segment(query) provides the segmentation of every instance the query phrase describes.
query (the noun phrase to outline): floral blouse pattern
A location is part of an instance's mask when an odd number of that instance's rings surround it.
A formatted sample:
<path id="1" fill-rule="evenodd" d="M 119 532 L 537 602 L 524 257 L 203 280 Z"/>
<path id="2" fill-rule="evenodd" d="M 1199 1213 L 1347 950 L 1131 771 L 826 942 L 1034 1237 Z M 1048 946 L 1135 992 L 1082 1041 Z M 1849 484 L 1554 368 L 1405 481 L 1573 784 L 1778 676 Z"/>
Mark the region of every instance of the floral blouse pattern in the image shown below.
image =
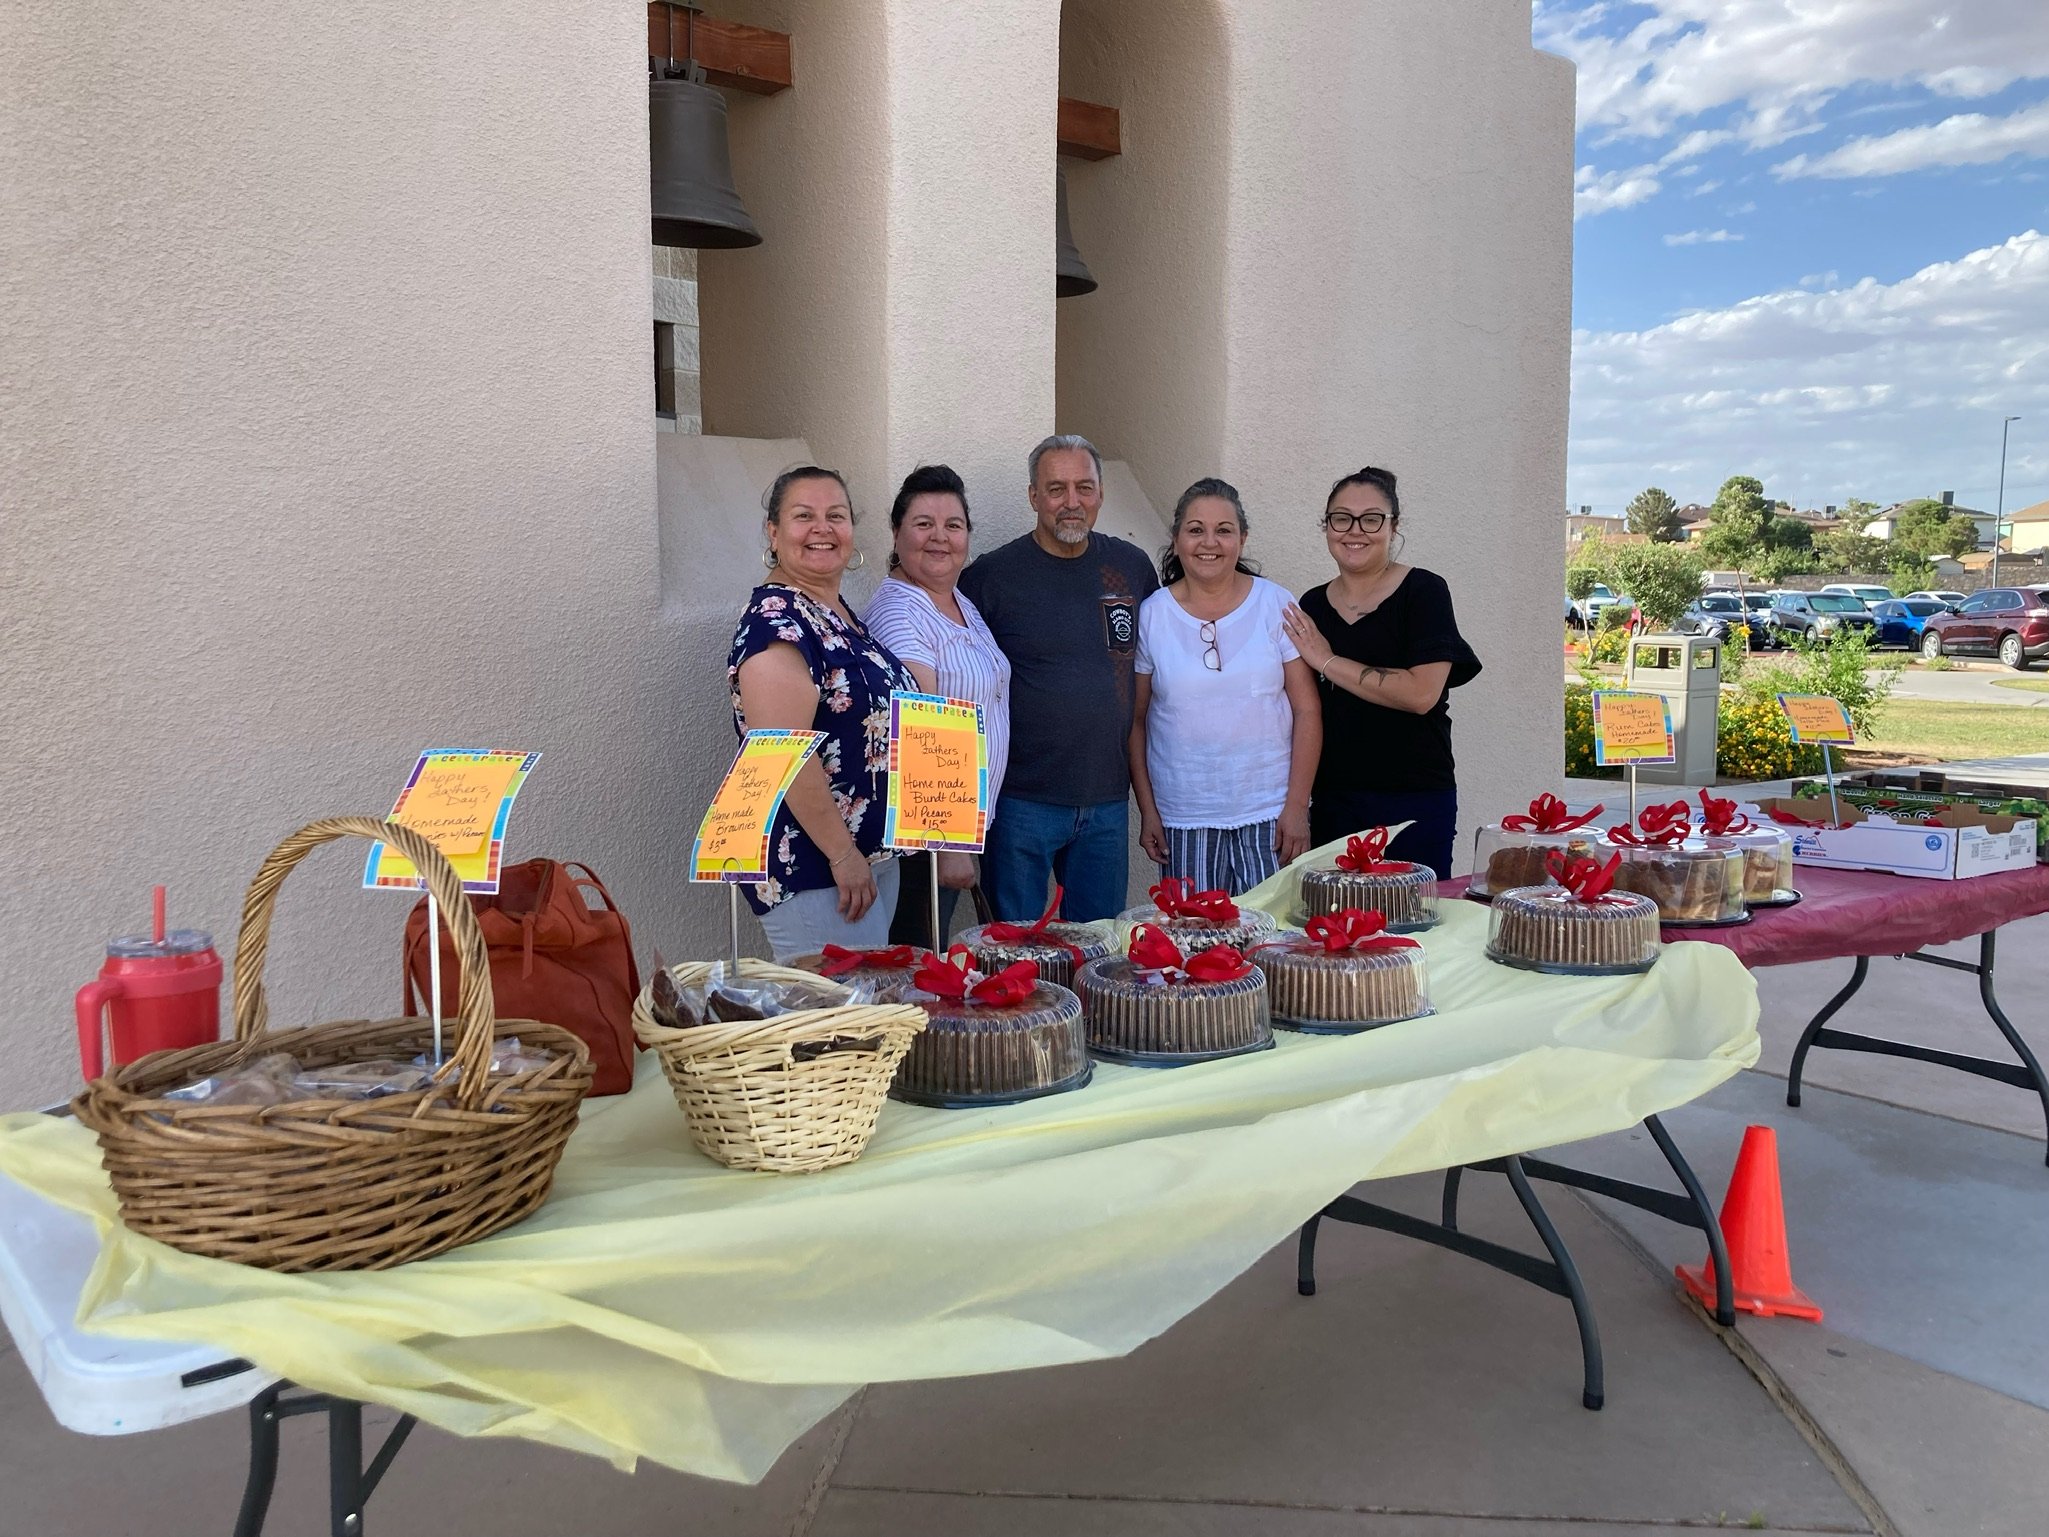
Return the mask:
<path id="1" fill-rule="evenodd" d="M 915 681 L 906 668 L 862 626 L 792 587 L 772 583 L 755 588 L 736 629 L 727 665 L 735 730 L 743 737 L 747 729 L 738 682 L 741 664 L 773 645 L 785 642 L 798 648 L 820 693 L 810 729 L 824 734 L 817 754 L 841 816 L 864 858 L 882 852 L 888 767 L 890 696 L 893 690 L 916 691 Z M 741 888 L 755 911 L 765 911 L 798 893 L 835 885 L 828 860 L 784 805 L 771 829 L 768 881 Z"/>

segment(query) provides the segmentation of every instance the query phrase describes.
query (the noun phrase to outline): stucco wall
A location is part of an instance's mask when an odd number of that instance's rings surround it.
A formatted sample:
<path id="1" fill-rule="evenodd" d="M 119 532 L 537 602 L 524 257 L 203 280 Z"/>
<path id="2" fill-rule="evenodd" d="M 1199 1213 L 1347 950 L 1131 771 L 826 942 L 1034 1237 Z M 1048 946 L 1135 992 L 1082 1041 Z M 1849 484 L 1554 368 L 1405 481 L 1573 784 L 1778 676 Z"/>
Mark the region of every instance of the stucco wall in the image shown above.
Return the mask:
<path id="1" fill-rule="evenodd" d="M 1563 759 L 1557 656 L 1557 508 L 1563 504 L 1569 363 L 1573 74 L 1566 62 L 1532 50 L 1524 0 L 1358 5 L 1346 0 L 1307 0 L 1285 7 L 1226 0 L 1232 76 L 1226 299 L 1228 406 L 1218 464 L 1246 493 L 1257 522 L 1253 547 L 1275 578 L 1299 591 L 1333 573 L 1316 520 L 1331 480 L 1365 462 L 1397 471 L 1408 559 L 1444 574 L 1485 673 L 1452 699 L 1461 799 L 1461 861 L 1470 856 L 1470 828 L 1554 785 Z"/>
<path id="2" fill-rule="evenodd" d="M 213 929 L 225 954 L 246 881 L 275 838 L 314 815 L 386 809 L 420 747 L 484 742 L 545 751 L 514 820 L 514 855 L 546 851 L 590 859 L 634 913 L 657 913 L 681 871 L 668 767 L 704 729 L 670 707 L 679 660 L 657 619 L 643 18 L 614 0 L 420 7 L 386 0 L 285 12 L 246 0 L 122 11 L 128 68 L 109 57 L 103 14 L 65 0 L 10 5 L 0 53 L 0 488 L 6 550 L 0 617 L 0 784 L 6 785 L 0 1107 L 48 1102 L 74 1085 L 69 994 L 96 970 L 104 937 L 147 927 L 149 883 L 170 882 L 174 920 Z M 396 1012 L 402 896 L 359 892 L 362 847 L 317 853 L 283 892 L 272 1013 L 279 1023 Z"/>

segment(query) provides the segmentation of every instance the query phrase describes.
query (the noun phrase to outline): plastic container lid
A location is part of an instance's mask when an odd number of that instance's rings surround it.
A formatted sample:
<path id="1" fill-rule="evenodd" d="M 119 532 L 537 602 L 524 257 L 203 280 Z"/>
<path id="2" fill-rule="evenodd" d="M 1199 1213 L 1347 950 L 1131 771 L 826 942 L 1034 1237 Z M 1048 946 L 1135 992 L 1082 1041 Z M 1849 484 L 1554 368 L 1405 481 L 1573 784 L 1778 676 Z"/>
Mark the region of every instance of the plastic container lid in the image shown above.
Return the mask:
<path id="1" fill-rule="evenodd" d="M 163 940 L 159 941 L 148 935 L 123 936 L 109 941 L 106 952 L 110 958 L 138 958 L 165 957 L 193 954 L 212 949 L 212 935 L 202 931 L 180 929 L 169 931 Z"/>
<path id="2" fill-rule="evenodd" d="M 1304 934 L 1284 931 L 1273 942 L 1259 946 L 1250 957 L 1266 976 L 1273 1022 L 1278 1026 L 1324 1033 L 1348 1033 L 1430 1014 L 1423 951 L 1420 946 L 1328 951 Z"/>
<path id="3" fill-rule="evenodd" d="M 936 998 L 908 987 L 899 992 L 900 1001 L 919 1004 L 928 1015 L 928 1027 L 915 1035 L 892 1084 L 893 1098 L 947 1109 L 1007 1104 L 1082 1087 L 1093 1072 L 1084 1041 L 1080 999 L 1068 988 L 1041 981 L 1020 1003 L 1005 1007 Z"/>
<path id="4" fill-rule="evenodd" d="M 1588 903 L 1580 900 L 1562 886 L 1520 888 L 1494 894 L 1486 953 L 1488 959 L 1523 969 L 1572 975 L 1629 974 L 1648 970 L 1658 957 L 1660 939 L 1658 906 L 1647 897 L 1612 891 Z"/>
<path id="5" fill-rule="evenodd" d="M 1265 975 L 1255 966 L 1246 976 L 1228 981 L 1169 980 L 1134 966 L 1126 956 L 1112 956 L 1088 963 L 1075 979 L 1086 1011 L 1089 1048 L 1099 1056 L 1142 1065 L 1171 1066 L 1231 1056 L 1273 1045 Z"/>
<path id="6" fill-rule="evenodd" d="M 1404 869 L 1358 872 L 1332 867 L 1304 872 L 1300 885 L 1304 918 L 1326 915 L 1352 908 L 1381 913 L 1389 930 L 1396 933 L 1415 932 L 1434 926 L 1439 920 L 1437 876 L 1429 866 L 1410 864 Z"/>

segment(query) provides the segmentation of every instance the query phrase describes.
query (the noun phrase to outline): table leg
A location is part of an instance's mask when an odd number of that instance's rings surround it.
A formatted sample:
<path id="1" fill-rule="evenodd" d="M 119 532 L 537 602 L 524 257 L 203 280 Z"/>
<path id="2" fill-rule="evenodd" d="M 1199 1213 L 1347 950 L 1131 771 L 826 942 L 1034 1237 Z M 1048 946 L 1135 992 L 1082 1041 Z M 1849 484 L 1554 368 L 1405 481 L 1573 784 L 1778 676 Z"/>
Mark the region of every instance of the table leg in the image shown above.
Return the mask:
<path id="1" fill-rule="evenodd" d="M 1788 1105 L 1800 1105 L 1800 1079 L 1807 1050 L 1817 1045 L 1930 1063 L 2033 1091 L 2044 1106 L 2045 1130 L 2049 1130 L 2049 1079 L 2033 1051 L 2005 1014 L 1995 994 L 1996 930 L 1981 934 L 1979 961 L 1969 962 L 1915 951 L 1898 958 L 1969 973 L 1978 978 L 1980 997 L 1988 1015 L 2019 1061 L 2011 1063 L 1844 1030 L 1824 1028 L 1829 1019 L 1861 984 L 1868 969 L 1868 958 L 1859 957 L 1850 983 L 1807 1025 L 1794 1052 L 1788 1081 Z M 2049 1162 L 2049 1143 L 2045 1143 L 2045 1162 Z"/>
<path id="2" fill-rule="evenodd" d="M 233 1537 L 261 1537 L 274 1487 L 279 1445 L 279 1420 L 300 1415 L 325 1413 L 328 1420 L 329 1491 L 331 1537 L 362 1537 L 364 1526 L 363 1508 L 416 1425 L 413 1415 L 401 1416 L 366 1469 L 362 1462 L 362 1404 L 327 1394 L 307 1393 L 288 1399 L 282 1395 L 292 1385 L 281 1381 L 265 1389 L 250 1403 L 251 1445 L 249 1471 Z"/>
<path id="3" fill-rule="evenodd" d="M 272 1384 L 250 1401 L 250 1456 L 243 1498 L 234 1529 L 234 1537 L 261 1537 L 274 1487 L 279 1443 L 277 1402 L 283 1384 Z"/>
<path id="4" fill-rule="evenodd" d="M 1804 1029 L 1792 1056 L 1788 1079 L 1787 1104 L 1793 1108 L 1801 1105 L 1801 1079 L 1807 1054 L 1825 1025 L 1862 986 L 1868 974 L 1870 957 L 1857 956 L 1850 980 L 1813 1018 Z"/>
<path id="5" fill-rule="evenodd" d="M 1429 1221 L 1347 1195 L 1338 1197 L 1302 1226 L 1298 1246 L 1298 1293 L 1315 1296 L 1314 1251 L 1320 1222 L 1324 1217 L 1390 1232 L 1462 1254 L 1570 1300 L 1578 1327 L 1583 1355 L 1583 1405 L 1590 1410 L 1600 1409 L 1604 1400 L 1603 1359 L 1593 1310 L 1569 1251 L 1529 1183 L 1520 1158 L 1508 1156 L 1487 1166 L 1501 1168 L 1549 1255 L 1548 1261 L 1458 1231 L 1454 1226 Z"/>

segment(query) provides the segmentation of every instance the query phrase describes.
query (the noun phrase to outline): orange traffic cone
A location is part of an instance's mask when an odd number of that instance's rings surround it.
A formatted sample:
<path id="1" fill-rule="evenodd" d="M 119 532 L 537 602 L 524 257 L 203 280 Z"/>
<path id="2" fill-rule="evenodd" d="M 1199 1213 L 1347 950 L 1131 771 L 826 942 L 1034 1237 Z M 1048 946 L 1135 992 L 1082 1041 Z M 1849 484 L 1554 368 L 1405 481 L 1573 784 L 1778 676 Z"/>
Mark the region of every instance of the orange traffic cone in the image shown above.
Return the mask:
<path id="1" fill-rule="evenodd" d="M 1734 1307 L 1762 1316 L 1783 1316 L 1821 1322 L 1824 1311 L 1795 1286 L 1791 1277 L 1774 1129 L 1752 1124 L 1746 1131 L 1719 1216 L 1730 1260 Z M 1712 1310 L 1718 1285 L 1712 1257 L 1697 1267 L 1676 1266 L 1674 1271 L 1688 1292 Z"/>

